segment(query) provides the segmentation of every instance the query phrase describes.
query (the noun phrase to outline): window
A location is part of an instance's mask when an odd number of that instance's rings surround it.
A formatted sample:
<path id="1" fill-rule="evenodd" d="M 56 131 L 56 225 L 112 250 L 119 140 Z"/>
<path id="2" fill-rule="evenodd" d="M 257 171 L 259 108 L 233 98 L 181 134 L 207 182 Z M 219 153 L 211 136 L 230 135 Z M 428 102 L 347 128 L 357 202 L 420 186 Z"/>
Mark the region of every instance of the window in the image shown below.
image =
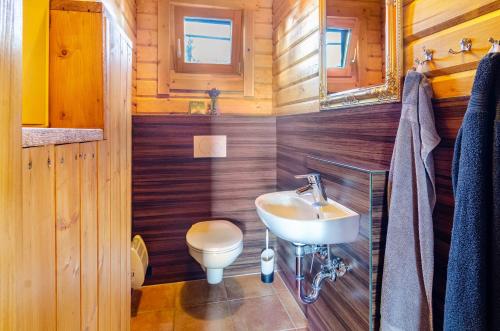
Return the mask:
<path id="1" fill-rule="evenodd" d="M 326 32 L 326 41 L 327 63 L 327 68 L 345 68 L 347 55 L 351 33 L 351 29 L 333 28 L 328 28 Z"/>
<path id="2" fill-rule="evenodd" d="M 238 10 L 213 9 L 196 7 L 187 7 L 177 6 L 175 9 L 175 20 L 176 52 L 177 56 L 176 63 L 176 71 L 187 73 L 232 74 L 239 74 L 240 70 L 241 56 L 241 39 L 242 41 L 241 20 L 242 12 Z"/>
<path id="3" fill-rule="evenodd" d="M 353 78 L 356 73 L 357 51 L 358 47 L 359 25 L 357 18 L 353 17 L 345 17 L 327 16 L 326 41 L 327 75 L 327 76 L 333 78 Z"/>

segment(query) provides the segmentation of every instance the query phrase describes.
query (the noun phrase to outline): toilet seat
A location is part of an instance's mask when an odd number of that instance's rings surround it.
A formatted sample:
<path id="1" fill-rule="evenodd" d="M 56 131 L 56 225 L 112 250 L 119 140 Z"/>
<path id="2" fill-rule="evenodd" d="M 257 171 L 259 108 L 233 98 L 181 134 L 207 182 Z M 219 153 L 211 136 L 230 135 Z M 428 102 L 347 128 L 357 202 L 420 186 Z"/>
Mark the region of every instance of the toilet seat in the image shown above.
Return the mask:
<path id="1" fill-rule="evenodd" d="M 186 235 L 186 240 L 191 249 L 196 251 L 208 253 L 224 253 L 239 249 L 242 244 L 243 235 L 240 229 L 231 222 L 224 220 L 212 220 L 199 222 L 191 226 Z"/>

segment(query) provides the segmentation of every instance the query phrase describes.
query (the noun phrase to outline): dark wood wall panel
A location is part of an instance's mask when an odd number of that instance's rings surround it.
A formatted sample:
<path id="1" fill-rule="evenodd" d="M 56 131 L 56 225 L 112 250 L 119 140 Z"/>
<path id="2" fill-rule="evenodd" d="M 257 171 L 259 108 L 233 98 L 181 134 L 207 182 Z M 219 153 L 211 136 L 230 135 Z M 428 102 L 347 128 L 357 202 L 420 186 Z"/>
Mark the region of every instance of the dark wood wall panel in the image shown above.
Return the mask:
<path id="1" fill-rule="evenodd" d="M 434 221 L 435 251 L 434 250 L 435 262 L 433 294 L 434 314 L 433 314 L 436 330 L 442 329 L 444 308 L 444 301 L 446 285 L 447 269 L 449 249 L 453 221 L 454 203 L 451 175 L 451 166 L 455 141 L 459 129 L 468 104 L 469 97 L 458 98 L 435 100 L 433 104 L 437 131 L 441 138 L 441 142 L 434 152 L 436 184 L 437 199 L 433 217 Z"/>
<path id="2" fill-rule="evenodd" d="M 203 278 L 204 274 L 188 252 L 185 240 L 185 235 L 190 225 L 200 220 L 219 218 L 232 219 L 244 232 L 244 251 L 235 263 L 225 270 L 225 275 L 257 272 L 259 268 L 259 255 L 264 243 L 265 228 L 257 216 L 254 204 L 255 198 L 262 193 L 274 191 L 276 183 L 276 125 L 274 117 L 247 117 L 227 116 L 215 117 L 178 115 L 153 115 L 149 116 L 133 116 L 133 234 L 142 234 L 149 250 L 152 273 L 148 280 L 148 284 Z M 193 135 L 227 135 L 227 158 L 193 159 Z"/>
<path id="3" fill-rule="evenodd" d="M 308 157 L 313 156 L 370 169 L 389 170 L 393 146 L 399 120 L 401 104 L 390 104 L 371 107 L 361 107 L 318 113 L 277 117 L 277 186 L 279 190 L 294 189 L 303 183 L 292 178 L 296 174 L 309 172 Z M 453 216 L 454 202 L 451 185 L 451 164 L 455 139 L 467 107 L 469 97 L 453 98 L 433 101 L 437 129 L 442 140 L 434 153 L 436 176 L 437 202 L 434 213 L 435 249 L 434 312 L 436 330 L 442 328 L 447 263 Z M 359 187 L 352 179 L 346 178 L 342 179 L 333 174 L 334 182 L 329 184 L 336 197 L 344 203 L 350 199 L 344 199 L 345 183 Z M 309 314 L 311 324 L 317 329 L 328 330 L 328 324 L 322 320 L 332 315 L 332 307 L 324 306 L 325 312 L 317 312 Z M 290 260 L 294 255 L 280 240 L 279 252 L 284 261 Z M 378 268 L 372 275 L 380 281 L 381 275 L 379 271 L 384 262 L 380 260 Z M 287 269 L 283 268 L 286 278 L 292 283 L 294 275 L 286 274 Z M 384 247 L 384 237 L 381 231 L 379 246 Z M 324 296 L 328 297 L 332 289 L 326 287 Z M 359 194 L 358 204 L 367 197 Z M 383 215 L 384 209 L 371 211 Z M 378 315 L 378 305 L 372 308 Z M 381 299 L 375 292 L 376 303 Z M 378 199 L 384 199 L 379 195 Z"/>

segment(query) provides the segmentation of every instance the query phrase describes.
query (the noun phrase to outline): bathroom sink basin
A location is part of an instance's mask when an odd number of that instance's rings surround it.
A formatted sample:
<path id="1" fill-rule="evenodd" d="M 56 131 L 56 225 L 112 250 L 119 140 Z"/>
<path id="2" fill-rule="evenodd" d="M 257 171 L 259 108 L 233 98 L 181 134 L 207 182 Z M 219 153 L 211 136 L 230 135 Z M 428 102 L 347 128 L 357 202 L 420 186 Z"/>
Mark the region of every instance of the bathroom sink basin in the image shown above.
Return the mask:
<path id="1" fill-rule="evenodd" d="M 296 244 L 303 244 L 316 245 L 347 243 L 355 240 L 359 231 L 359 227 L 360 215 L 346 207 L 328 198 L 327 204 L 323 206 L 315 206 L 312 195 L 303 195 L 299 196 L 295 191 L 282 191 L 264 194 L 258 197 L 255 202 L 258 214 L 262 221 L 270 231 L 280 238 Z"/>

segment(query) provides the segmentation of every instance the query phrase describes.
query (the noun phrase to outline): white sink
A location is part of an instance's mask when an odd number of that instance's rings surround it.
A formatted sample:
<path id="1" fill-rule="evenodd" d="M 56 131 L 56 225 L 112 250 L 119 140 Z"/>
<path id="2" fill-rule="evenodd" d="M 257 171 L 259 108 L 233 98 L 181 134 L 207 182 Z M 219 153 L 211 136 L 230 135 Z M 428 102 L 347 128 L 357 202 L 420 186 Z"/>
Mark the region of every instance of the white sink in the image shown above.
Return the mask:
<path id="1" fill-rule="evenodd" d="M 258 214 L 262 221 L 270 231 L 280 238 L 298 244 L 318 245 L 347 243 L 354 241 L 358 235 L 360 215 L 346 207 L 334 201 L 328 199 L 328 204 L 323 206 L 314 206 L 313 196 L 309 195 L 298 196 L 294 191 L 283 191 L 264 194 L 258 197 L 255 202 Z"/>

